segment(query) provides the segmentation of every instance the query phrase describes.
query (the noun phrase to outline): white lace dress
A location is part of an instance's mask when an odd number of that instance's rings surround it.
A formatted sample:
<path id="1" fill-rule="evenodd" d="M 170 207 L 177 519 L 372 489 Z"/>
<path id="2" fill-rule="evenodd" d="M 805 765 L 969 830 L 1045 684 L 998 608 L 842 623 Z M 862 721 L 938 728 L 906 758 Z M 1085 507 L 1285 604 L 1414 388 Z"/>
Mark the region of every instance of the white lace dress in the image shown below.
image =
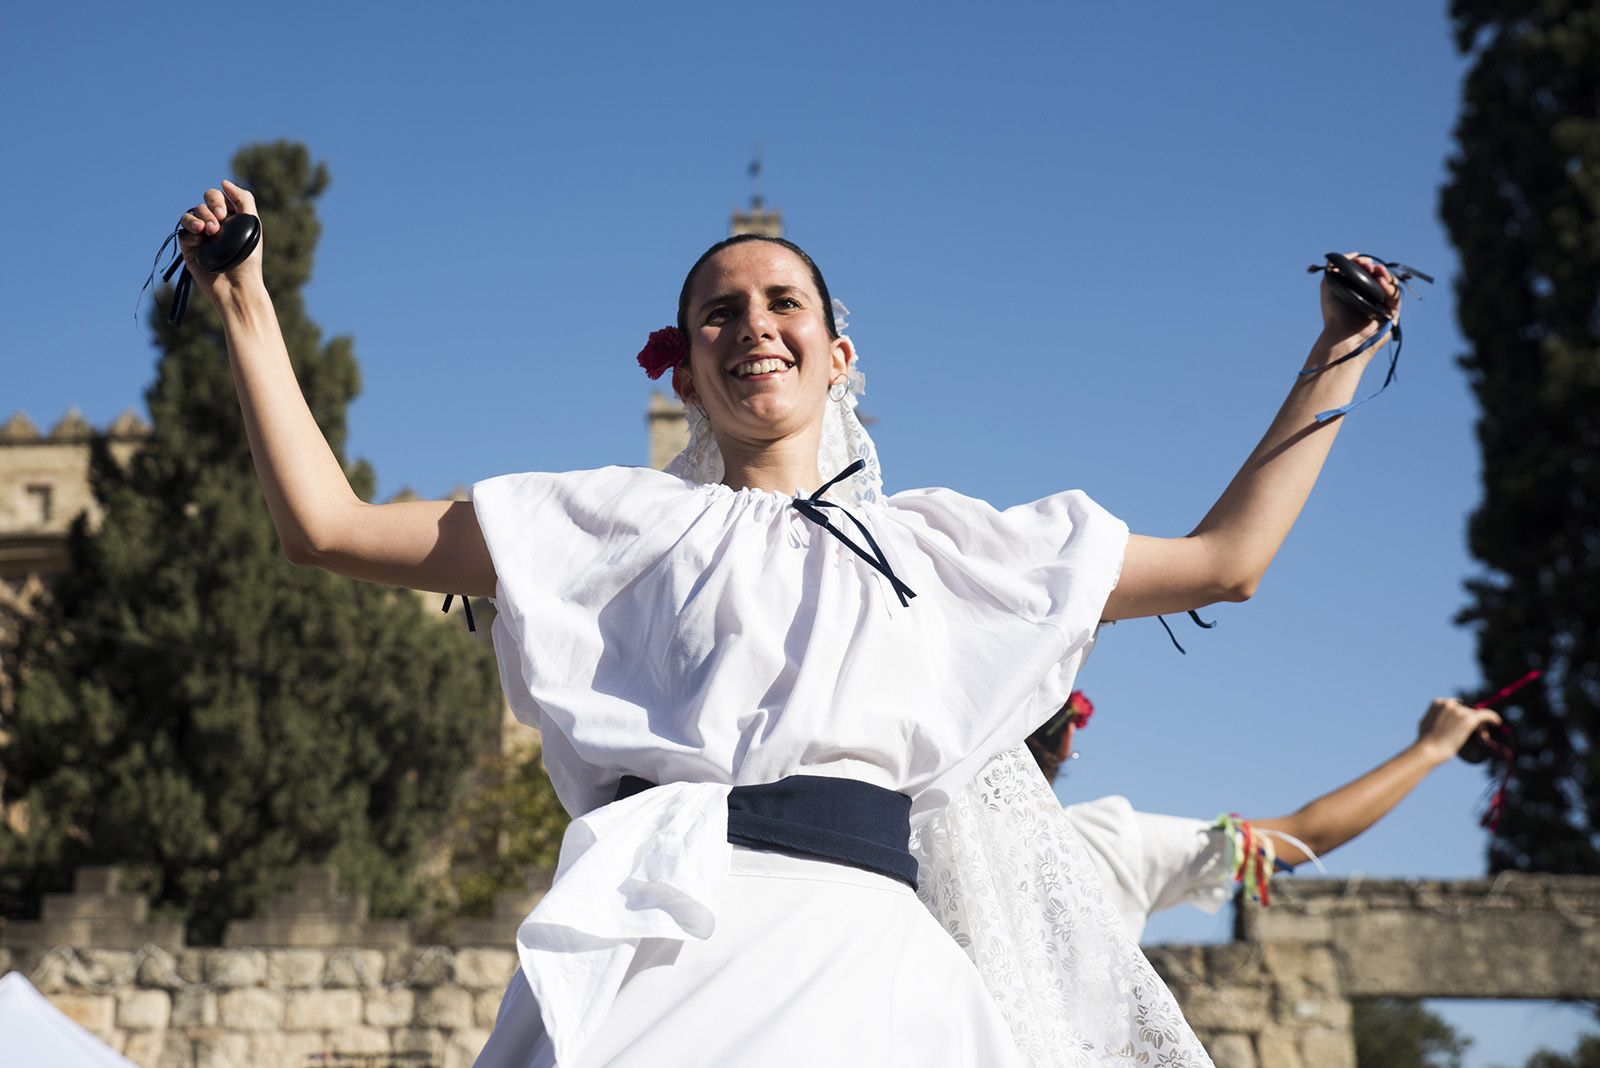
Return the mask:
<path id="1" fill-rule="evenodd" d="M 954 801 L 913 834 L 913 853 L 919 861 L 919 896 L 976 965 L 1012 1033 L 1024 1062 L 1032 1066 L 1140 1065 L 1155 1068 L 1194 1068 L 1212 1063 L 1118 911 L 1116 894 L 1104 888 L 1093 851 L 1069 821 L 1026 747 L 1018 746 L 998 755 Z"/>
<path id="2" fill-rule="evenodd" d="M 785 495 L 696 483 L 649 469 L 607 468 L 599 471 L 505 476 L 476 485 L 472 498 L 499 577 L 494 638 L 506 693 L 516 715 L 542 730 L 545 762 L 562 801 L 574 815 L 552 890 L 518 929 L 521 966 L 481 1065 L 906 1064 L 1054 1064 L 1021 1050 L 1003 1000 L 941 933 L 908 889 L 884 877 L 818 861 L 735 849 L 726 841 L 728 789 L 798 774 L 850 777 L 911 796 L 913 827 L 925 825 L 1065 699 L 1119 571 L 1127 528 L 1075 491 L 1003 511 L 946 490 L 917 490 L 851 506 L 916 599 L 904 608 L 887 582 L 844 544 L 800 515 Z M 1141 999 L 1145 974 L 1100 971 L 1098 982 L 1116 1004 Z M 636 774 L 661 786 L 612 804 L 621 775 Z"/>

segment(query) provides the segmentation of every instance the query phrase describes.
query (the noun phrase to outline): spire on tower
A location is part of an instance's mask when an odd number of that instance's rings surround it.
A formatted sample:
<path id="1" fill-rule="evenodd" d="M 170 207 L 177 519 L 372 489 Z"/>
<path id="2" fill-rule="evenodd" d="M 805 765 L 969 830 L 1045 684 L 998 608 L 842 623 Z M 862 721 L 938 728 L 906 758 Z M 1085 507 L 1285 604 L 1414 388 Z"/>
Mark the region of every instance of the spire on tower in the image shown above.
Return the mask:
<path id="1" fill-rule="evenodd" d="M 761 190 L 761 177 L 763 168 L 761 148 L 758 144 L 746 169 L 753 187 L 747 211 L 734 210 L 730 224 L 730 236 L 745 234 L 755 234 L 771 237 L 782 237 L 784 232 L 781 211 L 766 211 Z"/>

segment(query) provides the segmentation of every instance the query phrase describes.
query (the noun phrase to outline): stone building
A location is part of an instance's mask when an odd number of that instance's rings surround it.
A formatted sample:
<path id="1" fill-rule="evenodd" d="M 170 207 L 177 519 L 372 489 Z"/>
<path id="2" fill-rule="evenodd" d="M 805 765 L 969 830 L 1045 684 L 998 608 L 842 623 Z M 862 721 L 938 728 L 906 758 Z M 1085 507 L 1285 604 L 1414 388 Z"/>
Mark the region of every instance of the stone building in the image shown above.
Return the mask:
<path id="1" fill-rule="evenodd" d="M 47 433 L 42 433 L 25 413 L 15 412 L 0 428 L 0 652 L 12 633 L 16 618 L 48 584 L 68 566 L 67 536 L 77 517 L 86 513 L 92 525 L 100 518 L 87 479 L 91 443 L 98 431 L 73 407 Z M 150 429 L 138 415 L 129 409 L 102 431 L 114 457 L 124 463 L 147 437 Z"/>

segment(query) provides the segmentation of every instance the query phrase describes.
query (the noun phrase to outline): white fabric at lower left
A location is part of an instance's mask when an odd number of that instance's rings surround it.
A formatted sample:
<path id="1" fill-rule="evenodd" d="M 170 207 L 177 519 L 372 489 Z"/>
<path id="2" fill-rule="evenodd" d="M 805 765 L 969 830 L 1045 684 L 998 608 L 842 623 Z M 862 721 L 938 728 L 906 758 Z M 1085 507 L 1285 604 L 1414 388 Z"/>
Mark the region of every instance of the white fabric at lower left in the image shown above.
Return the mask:
<path id="1" fill-rule="evenodd" d="M 11 972 L 0 979 L 0 1064 L 22 1068 L 135 1068 L 133 1064 L 54 1007 L 20 972 Z"/>
<path id="2" fill-rule="evenodd" d="M 1019 1068 L 1022 1064 L 1010 1032 L 972 964 L 907 887 L 885 876 L 826 861 L 733 847 L 712 934 L 703 940 L 645 938 L 635 949 L 614 1001 L 588 1041 L 574 1068 L 657 1068 L 661 1065 L 759 1065 L 765 1068 L 815 1068 L 820 1065 L 926 1068 L 939 1065 Z M 549 1068 L 557 1062 L 523 969 L 513 979 L 477 1068 Z"/>

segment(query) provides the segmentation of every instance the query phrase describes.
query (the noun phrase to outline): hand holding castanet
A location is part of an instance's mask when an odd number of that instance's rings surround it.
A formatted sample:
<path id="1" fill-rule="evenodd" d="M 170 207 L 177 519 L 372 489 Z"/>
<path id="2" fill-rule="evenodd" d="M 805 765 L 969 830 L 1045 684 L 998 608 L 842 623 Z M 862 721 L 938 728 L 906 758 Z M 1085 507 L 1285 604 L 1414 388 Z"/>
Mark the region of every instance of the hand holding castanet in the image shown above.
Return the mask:
<path id="1" fill-rule="evenodd" d="M 1394 379 L 1402 342 L 1400 323 L 1400 284 L 1415 279 L 1432 282 L 1432 276 L 1395 261 L 1384 261 L 1358 253 L 1341 254 L 1325 253 L 1324 263 L 1310 265 L 1308 272 L 1324 272 L 1320 298 L 1324 320 L 1324 337 L 1338 346 L 1359 340 L 1359 345 L 1325 364 L 1300 371 L 1301 377 L 1319 374 L 1364 355 L 1367 359 L 1392 336 L 1394 344 L 1386 376 L 1380 390 L 1365 399 L 1316 413 L 1319 424 L 1344 415 L 1382 392 Z"/>
<path id="2" fill-rule="evenodd" d="M 1502 723 L 1501 717 L 1491 709 L 1471 707 L 1456 699 L 1441 697 L 1433 701 L 1418 727 L 1418 742 L 1430 751 L 1436 763 L 1443 763 L 1457 755 L 1470 760 L 1465 749 L 1475 742 L 1482 746 L 1482 740 L 1490 729 L 1498 729 Z"/>
<path id="3" fill-rule="evenodd" d="M 235 287 L 261 282 L 260 254 L 261 224 L 256 212 L 253 194 L 232 182 L 224 180 L 221 189 L 207 189 L 202 203 L 189 210 L 180 219 L 176 233 L 184 270 L 176 284 L 168 322 L 175 327 L 180 324 L 186 310 L 190 287 L 197 282 L 214 304 Z M 176 260 L 163 277 L 170 278 L 177 264 Z"/>

